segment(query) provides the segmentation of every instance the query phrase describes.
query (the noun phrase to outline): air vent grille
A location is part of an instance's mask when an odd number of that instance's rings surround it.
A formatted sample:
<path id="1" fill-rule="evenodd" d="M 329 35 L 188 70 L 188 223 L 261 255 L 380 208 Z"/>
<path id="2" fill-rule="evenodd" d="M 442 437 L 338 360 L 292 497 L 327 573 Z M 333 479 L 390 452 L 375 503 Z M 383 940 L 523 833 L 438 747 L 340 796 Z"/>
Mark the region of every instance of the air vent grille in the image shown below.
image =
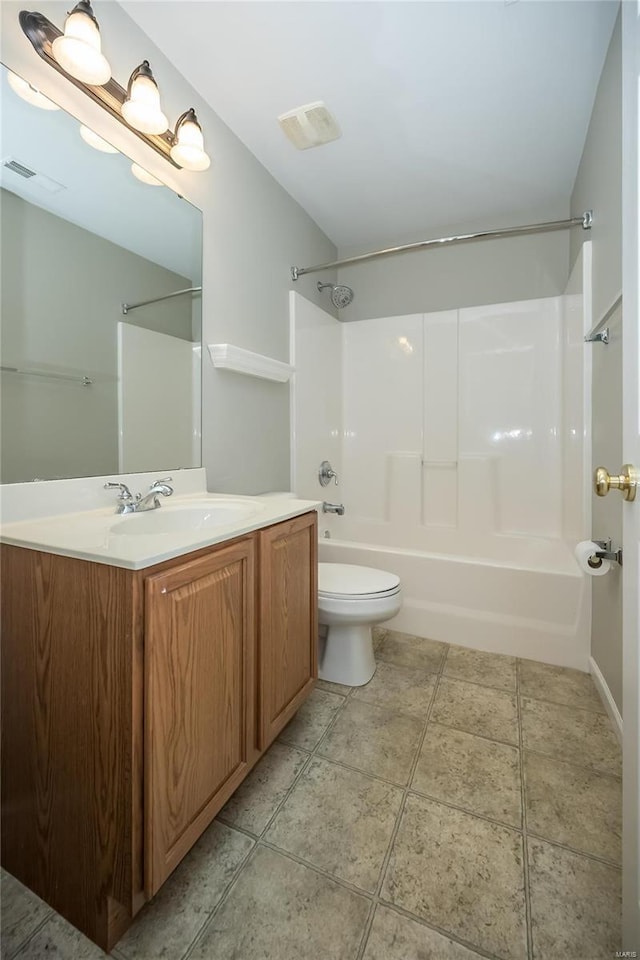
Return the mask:
<path id="1" fill-rule="evenodd" d="M 5 168 L 13 172 L 26 179 L 36 176 L 36 172 L 30 169 L 17 161 L 12 159 L 4 163 Z"/>
<path id="2" fill-rule="evenodd" d="M 13 157 L 6 157 L 1 161 L 0 174 L 0 182 L 10 189 L 14 188 L 19 191 L 17 184 L 12 175 L 18 176 L 29 185 L 29 192 L 33 187 L 54 194 L 66 189 L 65 185 L 58 182 L 21 162 Z"/>

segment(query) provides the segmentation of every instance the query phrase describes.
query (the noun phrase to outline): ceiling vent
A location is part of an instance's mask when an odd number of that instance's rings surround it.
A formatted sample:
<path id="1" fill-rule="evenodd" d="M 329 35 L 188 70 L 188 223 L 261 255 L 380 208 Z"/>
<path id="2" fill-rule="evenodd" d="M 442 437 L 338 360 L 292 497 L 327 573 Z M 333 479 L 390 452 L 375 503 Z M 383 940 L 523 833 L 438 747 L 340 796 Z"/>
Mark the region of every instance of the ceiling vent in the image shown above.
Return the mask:
<path id="1" fill-rule="evenodd" d="M 279 124 L 286 135 L 296 148 L 302 150 L 318 146 L 337 139 L 341 136 L 341 131 L 336 121 L 323 102 L 318 101 L 294 109 L 283 114 L 278 117 Z"/>
<path id="2" fill-rule="evenodd" d="M 29 167 L 14 158 L 9 157 L 2 160 L 2 180 L 6 176 L 5 171 L 6 171 L 29 182 L 30 186 L 35 186 L 53 194 L 66 189 L 64 185 Z M 10 184 L 11 180 L 8 176 L 4 183 Z"/>

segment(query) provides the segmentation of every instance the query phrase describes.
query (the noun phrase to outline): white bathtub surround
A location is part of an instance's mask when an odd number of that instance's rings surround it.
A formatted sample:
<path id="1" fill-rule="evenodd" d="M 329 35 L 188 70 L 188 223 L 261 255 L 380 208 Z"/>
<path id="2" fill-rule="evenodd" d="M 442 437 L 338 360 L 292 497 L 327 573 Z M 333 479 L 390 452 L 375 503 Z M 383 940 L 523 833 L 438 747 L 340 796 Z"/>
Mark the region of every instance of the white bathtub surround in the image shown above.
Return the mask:
<path id="1" fill-rule="evenodd" d="M 291 490 L 298 492 L 303 489 L 316 497 L 331 500 L 342 498 L 342 421 L 341 328 L 336 319 L 293 291 L 290 295 L 290 362 L 296 371 L 291 378 Z M 339 485 L 337 491 L 333 482 L 325 489 L 318 483 L 318 470 L 323 460 L 329 460 L 338 475 Z"/>
<path id="2" fill-rule="evenodd" d="M 340 383 L 327 370 L 341 370 L 342 410 L 340 487 L 336 497 L 346 505 L 345 517 L 326 517 L 322 525 L 332 538 L 320 540 L 320 560 L 372 566 L 395 573 L 403 583 L 404 606 L 391 627 L 439 640 L 588 670 L 590 590 L 572 555 L 576 542 L 590 536 L 584 475 L 586 386 L 581 361 L 591 246 L 587 243 L 566 296 L 340 324 L 316 307 L 303 308 L 298 296 L 292 325 L 296 362 L 293 448 L 299 496 L 321 496 L 313 471 L 299 465 L 315 463 L 326 444 L 325 427 L 319 430 L 313 411 L 334 402 L 334 422 L 339 410 L 335 395 Z M 320 367 L 312 344 L 323 329 L 327 348 Z M 308 323 L 299 323 L 302 310 Z"/>

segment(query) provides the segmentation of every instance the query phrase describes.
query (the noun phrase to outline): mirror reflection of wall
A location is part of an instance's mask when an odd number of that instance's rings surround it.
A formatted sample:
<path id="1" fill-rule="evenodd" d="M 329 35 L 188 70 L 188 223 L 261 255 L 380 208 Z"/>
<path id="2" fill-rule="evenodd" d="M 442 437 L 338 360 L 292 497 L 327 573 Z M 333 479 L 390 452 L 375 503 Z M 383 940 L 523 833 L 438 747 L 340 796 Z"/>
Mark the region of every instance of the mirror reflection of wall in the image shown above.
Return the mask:
<path id="1" fill-rule="evenodd" d="M 5 482 L 171 469 L 201 465 L 200 418 L 201 298 L 197 291 L 137 307 L 123 315 L 122 306 L 201 287 L 201 212 L 163 186 L 144 183 L 131 171 L 131 161 L 120 154 L 91 148 L 77 121 L 61 110 L 38 109 L 8 89 L 8 71 L 2 68 L 2 155 L 0 167 L 1 244 L 1 292 L 2 404 L 0 478 Z"/>

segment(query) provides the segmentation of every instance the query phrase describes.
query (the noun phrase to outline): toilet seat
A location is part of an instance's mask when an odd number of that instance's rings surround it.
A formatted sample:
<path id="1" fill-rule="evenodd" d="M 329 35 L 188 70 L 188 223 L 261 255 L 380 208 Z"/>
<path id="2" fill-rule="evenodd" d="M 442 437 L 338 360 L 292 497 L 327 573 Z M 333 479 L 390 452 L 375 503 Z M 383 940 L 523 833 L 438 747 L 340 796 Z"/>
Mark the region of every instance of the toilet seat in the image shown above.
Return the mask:
<path id="1" fill-rule="evenodd" d="M 318 563 L 318 596 L 329 599 L 351 600 L 355 601 L 394 596 L 400 592 L 400 578 L 394 574 L 377 569 L 347 564 L 331 563 Z"/>

